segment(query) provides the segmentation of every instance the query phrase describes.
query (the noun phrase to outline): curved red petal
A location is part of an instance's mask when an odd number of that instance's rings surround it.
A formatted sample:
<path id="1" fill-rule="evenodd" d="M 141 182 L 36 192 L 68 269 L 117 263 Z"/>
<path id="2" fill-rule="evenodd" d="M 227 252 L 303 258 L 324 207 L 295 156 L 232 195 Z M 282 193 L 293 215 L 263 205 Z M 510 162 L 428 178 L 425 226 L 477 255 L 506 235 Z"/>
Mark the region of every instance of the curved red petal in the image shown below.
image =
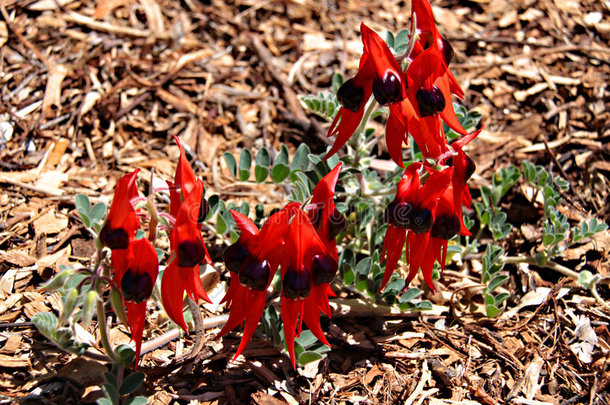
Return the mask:
<path id="1" fill-rule="evenodd" d="M 386 259 L 386 264 L 383 279 L 381 284 L 380 291 L 384 289 L 396 267 L 405 246 L 406 230 L 395 227 L 392 225 L 388 225 L 384 240 L 382 257 Z"/>
<path id="2" fill-rule="evenodd" d="M 164 272 L 161 282 L 161 293 L 163 306 L 168 316 L 179 326 L 185 331 L 188 332 L 187 326 L 184 320 L 183 309 L 183 296 L 186 288 L 184 280 L 180 273 L 180 269 L 177 265 L 177 258 L 174 258 L 167 267 Z"/>
<path id="3" fill-rule="evenodd" d="M 125 303 L 130 332 L 132 341 L 135 343 L 135 352 L 136 352 L 134 364 L 138 364 L 141 349 L 143 332 L 146 313 L 147 300 L 139 303 L 131 302 L 127 302 Z"/>
<path id="4" fill-rule="evenodd" d="M 191 193 L 198 182 L 198 180 L 195 175 L 191 166 L 186 157 L 184 150 L 178 137 L 174 135 L 174 138 L 179 148 L 180 152 L 180 156 L 175 174 L 174 183 L 182 189 L 182 192 L 185 197 Z"/>

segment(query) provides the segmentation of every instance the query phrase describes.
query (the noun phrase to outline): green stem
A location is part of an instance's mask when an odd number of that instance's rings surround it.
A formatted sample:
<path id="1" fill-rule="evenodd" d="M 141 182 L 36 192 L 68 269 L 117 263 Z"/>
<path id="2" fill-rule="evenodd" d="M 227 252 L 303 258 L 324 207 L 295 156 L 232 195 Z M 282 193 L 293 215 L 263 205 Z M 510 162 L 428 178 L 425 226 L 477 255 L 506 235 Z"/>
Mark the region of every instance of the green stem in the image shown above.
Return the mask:
<path id="1" fill-rule="evenodd" d="M 120 359 L 116 353 L 112 348 L 109 340 L 108 327 L 106 320 L 106 315 L 102 299 L 97 302 L 97 310 L 98 324 L 100 332 L 100 336 L 102 344 L 106 353 L 114 363 L 120 363 Z"/>
<path id="2" fill-rule="evenodd" d="M 549 260 L 543 267 L 539 265 L 534 258 L 528 257 L 507 256 L 503 260 L 505 264 L 515 264 L 524 263 L 546 268 L 553 270 L 565 276 L 569 277 L 578 281 L 579 273 L 564 266 Z"/>
<path id="3" fill-rule="evenodd" d="M 598 303 L 599 303 L 605 308 L 610 311 L 610 305 L 602 299 L 597 290 L 596 287 L 597 282 L 593 282 L 595 283 L 591 283 L 590 288 L 591 293 Z"/>

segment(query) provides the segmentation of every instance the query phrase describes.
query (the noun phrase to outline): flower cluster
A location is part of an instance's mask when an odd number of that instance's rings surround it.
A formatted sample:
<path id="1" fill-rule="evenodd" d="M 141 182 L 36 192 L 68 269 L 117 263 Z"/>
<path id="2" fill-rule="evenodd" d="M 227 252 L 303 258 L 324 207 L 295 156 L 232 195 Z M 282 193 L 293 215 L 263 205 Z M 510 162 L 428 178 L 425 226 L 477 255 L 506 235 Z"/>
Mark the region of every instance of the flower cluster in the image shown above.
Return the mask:
<path id="1" fill-rule="evenodd" d="M 120 291 L 131 333 L 136 346 L 136 365 L 140 354 L 146 310 L 146 301 L 151 296 L 159 271 L 158 255 L 149 239 L 136 239 L 139 223 L 137 204 L 142 198 L 138 191 L 136 183 L 138 170 L 124 176 L 118 181 L 108 216 L 100 232 L 99 238 L 102 245 L 111 249 L 111 264 L 114 270 L 113 283 Z M 180 157 L 173 182 L 168 182 L 170 197 L 170 206 L 169 210 L 170 226 L 169 232 L 171 253 L 170 261 L 163 274 L 161 285 L 162 302 L 166 312 L 171 319 L 186 331 L 187 327 L 183 316 L 182 305 L 185 291 L 194 300 L 202 299 L 209 301 L 199 275 L 199 264 L 205 262 L 212 263 L 204 243 L 201 232 L 202 223 L 208 212 L 208 204 L 203 196 L 204 190 L 202 181 L 197 179 L 187 160 L 179 139 L 175 138 L 180 150 Z"/>
<path id="2" fill-rule="evenodd" d="M 408 283 L 421 267 L 426 282 L 433 291 L 432 272 L 435 260 L 444 266 L 448 241 L 457 234 L 469 235 L 462 221 L 462 205 L 470 206 L 471 201 L 466 182 L 474 171 L 474 163 L 462 150 L 464 145 L 476 137 L 479 132 L 469 134 L 458 121 L 452 104 L 451 95 L 463 98 L 463 91 L 448 67 L 454 54 L 451 46 L 440 34 L 435 24 L 429 0 L 412 0 L 412 38 L 406 54 L 396 58 L 385 42 L 365 24 L 361 23 L 361 32 L 364 49 L 357 74 L 338 89 L 337 98 L 342 105 L 329 129 L 328 136 L 336 135 L 336 139 L 327 157 L 338 151 L 356 131 L 365 114 L 366 106 L 372 96 L 373 102 L 389 108 L 386 130 L 386 145 L 391 158 L 403 168 L 402 148 L 411 134 L 427 163 L 414 163 L 408 167 L 398 185 L 395 199 L 387 206 L 385 218 L 388 224 L 382 256 L 386 259 L 386 268 L 382 284 L 383 289 L 397 265 L 406 241 L 406 258 L 409 265 Z M 443 123 L 463 137 L 450 145 L 446 140 Z M 428 178 L 425 184 L 421 185 L 420 174 Z M 401 69 L 402 59 L 406 59 L 406 70 Z"/>
<path id="3" fill-rule="evenodd" d="M 187 331 L 187 327 L 183 315 L 183 299 L 185 291 L 196 303 L 200 298 L 211 303 L 200 279 L 199 266 L 205 262 L 211 264 L 212 262 L 204 243 L 201 232 L 202 224 L 208 214 L 209 208 L 208 204 L 204 197 L 204 187 L 202 181 L 196 177 L 187 159 L 179 139 L 175 137 L 180 150 L 180 156 L 173 183 L 168 181 L 170 193 L 170 215 L 175 220 L 170 232 L 170 244 L 171 254 L 170 261 L 164 272 L 161 284 L 161 293 L 163 305 L 168 316 L 178 325 Z"/>
<path id="4" fill-rule="evenodd" d="M 137 215 L 136 204 L 141 199 L 136 184 L 138 170 L 125 175 L 118 181 L 107 219 L 100 232 L 99 239 L 102 244 L 111 249 L 111 263 L 114 270 L 113 283 L 120 291 L 127 314 L 128 325 L 132 335 L 132 339 L 136 345 L 136 352 L 135 363 L 137 364 L 140 353 L 146 310 L 146 302 L 151 295 L 159 270 L 158 257 L 156 251 L 150 241 L 146 239 L 136 239 L 136 234 L 139 227 L 139 220 Z"/>
<path id="5" fill-rule="evenodd" d="M 294 340 L 300 333 L 303 321 L 321 342 L 328 345 L 320 326 L 320 311 L 330 317 L 328 297 L 333 295 L 329 285 L 337 271 L 337 252 L 335 238 L 345 225 L 345 218 L 336 208 L 333 201 L 335 187 L 341 168 L 340 163 L 319 182 L 314 191 L 311 203 L 304 207 L 297 203 L 290 203 L 269 217 L 260 230 L 249 218 L 238 212 L 230 211 L 241 232 L 239 239 L 225 250 L 223 258 L 231 274 L 230 286 L 224 299 L 231 308 L 229 320 L 217 336 L 222 336 L 244 322 L 244 332 L 235 357 L 241 353 L 252 336 L 262 315 L 267 297 L 267 290 L 278 268 L 281 267 L 282 305 L 282 315 L 286 342 L 293 366 L 295 362 Z"/>

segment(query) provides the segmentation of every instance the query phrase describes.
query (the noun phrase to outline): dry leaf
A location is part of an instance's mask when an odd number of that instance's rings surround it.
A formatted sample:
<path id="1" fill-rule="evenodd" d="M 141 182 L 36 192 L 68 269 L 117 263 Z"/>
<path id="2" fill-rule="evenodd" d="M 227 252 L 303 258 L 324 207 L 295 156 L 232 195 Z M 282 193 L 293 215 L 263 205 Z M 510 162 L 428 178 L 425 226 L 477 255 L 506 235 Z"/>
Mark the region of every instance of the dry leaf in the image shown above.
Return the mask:
<path id="1" fill-rule="evenodd" d="M 53 107 L 61 108 L 61 92 L 63 80 L 69 72 L 68 68 L 62 64 L 54 64 L 49 67 L 49 73 L 45 90 L 42 106 L 43 113 L 45 117 L 51 117 L 55 115 L 52 108 Z"/>
<path id="2" fill-rule="evenodd" d="M 35 11 L 39 11 L 56 10 L 68 4 L 73 2 L 75 0 L 40 0 L 26 6 L 27 9 Z"/>

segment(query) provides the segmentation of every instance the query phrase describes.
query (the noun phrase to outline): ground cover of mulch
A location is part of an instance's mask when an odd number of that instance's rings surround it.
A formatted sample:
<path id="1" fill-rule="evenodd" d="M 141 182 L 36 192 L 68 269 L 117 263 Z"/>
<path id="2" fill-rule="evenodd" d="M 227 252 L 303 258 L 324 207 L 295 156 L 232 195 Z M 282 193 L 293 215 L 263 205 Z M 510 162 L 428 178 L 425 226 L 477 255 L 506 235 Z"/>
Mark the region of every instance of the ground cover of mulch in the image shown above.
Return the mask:
<path id="1" fill-rule="evenodd" d="M 99 396 L 105 363 L 59 351 L 37 332 L 30 320 L 35 313 L 60 310 L 58 296 L 42 294 L 38 287 L 56 273 L 60 263 L 88 263 L 96 246 L 75 213 L 74 196 L 81 192 L 95 201 L 109 201 L 118 177 L 138 167 L 144 188 L 151 175 L 171 180 L 179 152 L 171 137 L 179 134 L 209 192 L 230 201 L 261 201 L 270 209 L 285 202 L 285 189 L 233 181 L 222 161 L 223 151 L 238 153 L 242 147 L 278 149 L 283 141 L 293 150 L 304 141 L 317 153 L 325 149 L 327 124 L 304 110 L 297 96 L 327 90 L 334 71 L 354 74 L 362 50 L 358 29 L 361 20 L 379 32 L 409 28 L 409 1 L 300 1 L 100 0 L 5 0 L 0 3 L 0 184 L 0 402 L 67 403 L 94 402 Z M 286 356 L 257 334 L 237 362 L 229 363 L 241 336 L 238 332 L 208 343 L 190 361 L 177 361 L 193 344 L 193 336 L 174 341 L 145 355 L 141 369 L 148 375 L 142 393 L 154 404 L 190 403 L 463 404 L 610 404 L 610 313 L 574 282 L 552 271 L 525 264 L 506 267 L 511 294 L 506 311 L 495 319 L 485 318 L 477 291 L 480 256 L 449 267 L 439 284 L 440 293 L 425 296 L 435 304 L 432 312 L 402 313 L 373 305 L 338 284 L 334 318 L 322 323 L 333 349 L 324 360 L 293 370 Z M 481 111 L 485 129 L 469 150 L 478 167 L 471 184 L 474 196 L 498 168 L 527 159 L 567 179 L 570 185 L 561 208 L 573 224 L 594 215 L 607 223 L 610 219 L 609 175 L 610 101 L 610 5 L 595 0 L 475 0 L 467 2 L 436 0 L 432 2 L 440 30 L 457 50 L 453 69 L 466 94 L 465 106 Z M 542 230 L 534 225 L 542 212 L 538 203 L 529 204 L 526 186 L 518 185 L 503 202 L 514 228 L 503 246 L 513 255 L 532 255 Z M 559 260 L 570 269 L 608 276 L 610 239 L 605 233 L 568 249 Z M 145 341 L 166 332 L 167 319 L 155 309 L 145 332 Z M 223 307 L 205 307 L 209 340 L 216 334 Z M 112 338 L 117 343 L 130 341 L 126 328 L 113 323 Z M 210 235 L 211 252 L 217 264 L 225 242 Z M 216 264 L 219 282 L 229 278 L 223 265 Z M 610 299 L 608 284 L 598 286 L 602 299 Z M 378 159 L 390 160 L 381 148 Z"/>

